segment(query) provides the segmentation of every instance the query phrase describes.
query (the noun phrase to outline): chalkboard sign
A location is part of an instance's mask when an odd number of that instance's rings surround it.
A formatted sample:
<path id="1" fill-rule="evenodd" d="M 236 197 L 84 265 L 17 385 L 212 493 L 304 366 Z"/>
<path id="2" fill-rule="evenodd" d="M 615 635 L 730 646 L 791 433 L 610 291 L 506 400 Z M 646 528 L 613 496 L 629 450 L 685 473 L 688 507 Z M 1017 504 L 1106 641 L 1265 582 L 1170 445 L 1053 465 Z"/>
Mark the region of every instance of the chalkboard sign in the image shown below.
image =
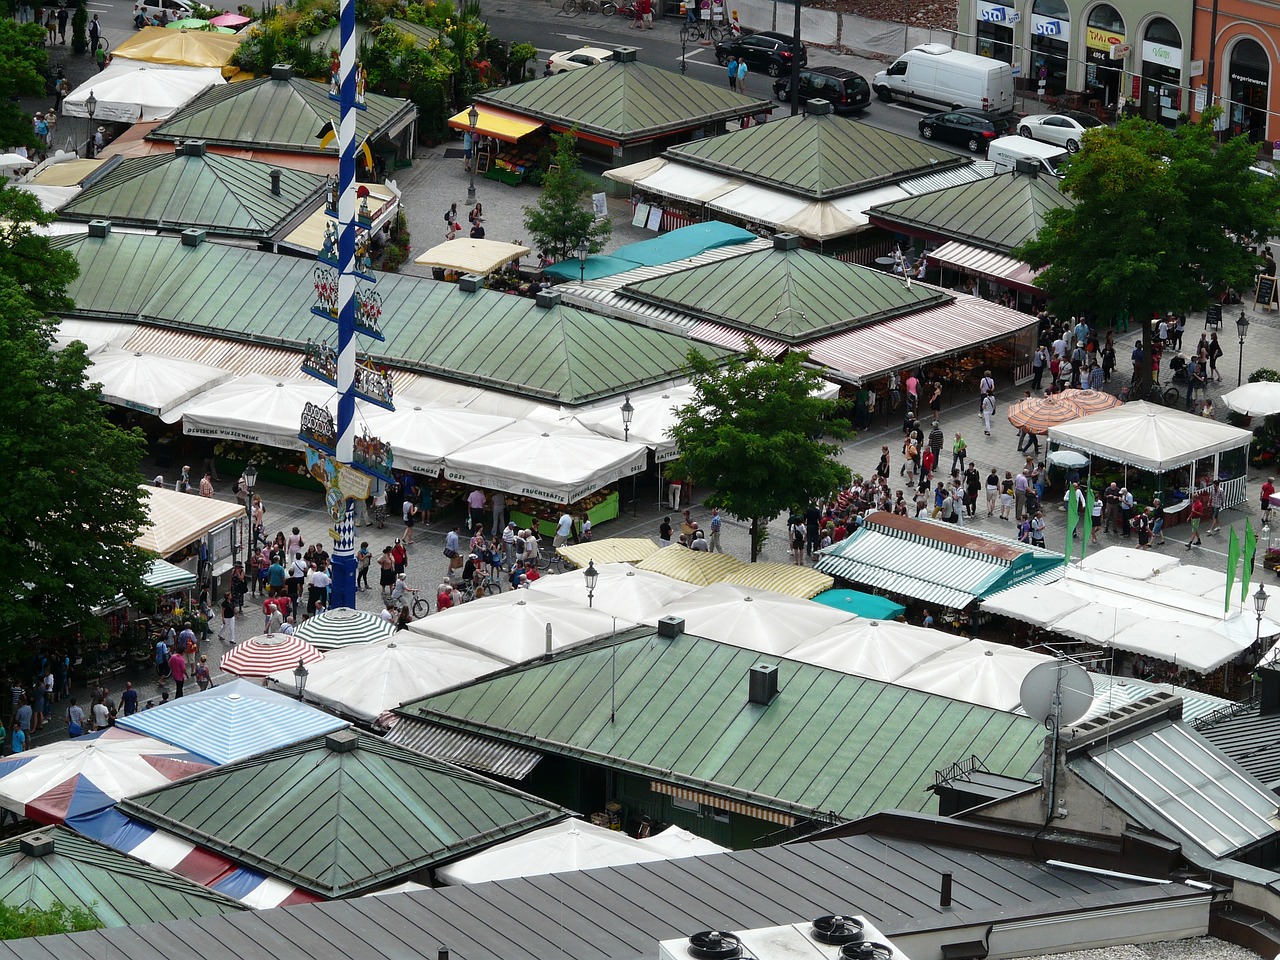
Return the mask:
<path id="1" fill-rule="evenodd" d="M 1258 276 L 1255 294 L 1255 305 L 1260 305 L 1269 309 L 1276 295 L 1276 286 L 1277 278 L 1272 276 Z"/>
<path id="2" fill-rule="evenodd" d="M 1213 303 L 1208 306 L 1206 312 L 1206 320 L 1205 325 L 1206 329 L 1211 328 L 1218 329 L 1222 329 L 1222 305 L 1218 303 Z"/>

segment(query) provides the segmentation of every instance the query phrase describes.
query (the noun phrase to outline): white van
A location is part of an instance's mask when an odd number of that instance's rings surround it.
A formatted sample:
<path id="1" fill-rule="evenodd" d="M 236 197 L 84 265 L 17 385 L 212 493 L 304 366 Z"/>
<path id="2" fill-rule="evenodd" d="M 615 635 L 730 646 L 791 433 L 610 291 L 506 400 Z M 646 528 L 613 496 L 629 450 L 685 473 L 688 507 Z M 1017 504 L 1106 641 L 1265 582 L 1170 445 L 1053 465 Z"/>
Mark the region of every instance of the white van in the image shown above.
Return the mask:
<path id="1" fill-rule="evenodd" d="M 1019 136 L 1005 136 L 992 141 L 988 148 L 987 159 L 996 163 L 996 173 L 1004 173 L 1015 169 L 1018 161 L 1023 160 L 1035 164 L 1040 170 L 1056 177 L 1060 177 L 1064 174 L 1063 166 L 1071 155 L 1064 148 Z"/>
<path id="2" fill-rule="evenodd" d="M 906 52 L 885 70 L 876 74 L 872 83 L 873 89 L 882 101 L 896 100 L 945 109 L 968 107 L 997 112 L 1011 110 L 1014 102 L 1014 82 L 1011 65 L 995 59 L 957 51 L 944 44 L 933 43 L 918 46 Z"/>

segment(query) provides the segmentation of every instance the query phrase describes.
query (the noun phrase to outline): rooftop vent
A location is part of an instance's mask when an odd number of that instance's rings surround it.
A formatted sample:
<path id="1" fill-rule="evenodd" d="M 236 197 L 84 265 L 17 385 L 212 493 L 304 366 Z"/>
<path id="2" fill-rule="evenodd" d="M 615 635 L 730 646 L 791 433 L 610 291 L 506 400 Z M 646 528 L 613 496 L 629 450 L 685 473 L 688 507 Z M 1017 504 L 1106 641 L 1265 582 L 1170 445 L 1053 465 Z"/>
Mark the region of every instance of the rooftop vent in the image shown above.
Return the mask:
<path id="1" fill-rule="evenodd" d="M 819 115 L 828 115 L 834 112 L 833 106 L 829 101 L 821 99 L 815 99 L 809 101 L 805 109 L 807 114 L 816 116 Z"/>
<path id="2" fill-rule="evenodd" d="M 353 752 L 358 746 L 359 735 L 352 730 L 340 730 L 325 736 L 325 747 L 332 752 L 338 753 Z"/>
<path id="3" fill-rule="evenodd" d="M 774 249 L 782 251 L 798 249 L 800 245 L 801 238 L 797 235 L 788 233 L 779 233 L 774 235 L 773 240 Z"/>
<path id="4" fill-rule="evenodd" d="M 616 49 L 612 59 L 616 62 L 622 63 L 637 62 L 637 48 L 628 47 L 621 47 Z"/>
<path id="5" fill-rule="evenodd" d="M 282 172 L 279 168 L 274 168 L 269 171 L 270 185 L 270 191 L 273 196 L 281 196 L 281 184 Z"/>
<path id="6" fill-rule="evenodd" d="M 201 140 L 186 140 L 177 148 L 179 155 L 193 157 L 202 157 L 206 155 L 207 151 L 205 141 Z"/>
<path id="7" fill-rule="evenodd" d="M 459 278 L 458 285 L 463 292 L 474 293 L 483 288 L 486 280 L 483 276 L 475 274 L 464 274 Z"/>
<path id="8" fill-rule="evenodd" d="M 1020 158 L 1015 161 L 1014 169 L 1017 173 L 1027 175 L 1032 177 L 1036 177 L 1040 169 L 1040 165 L 1034 160 Z"/>
<path id="9" fill-rule="evenodd" d="M 704 931 L 690 936 L 688 942 L 688 954 L 696 960 L 736 960 L 744 955 L 741 940 L 734 934 L 721 931 Z"/>
<path id="10" fill-rule="evenodd" d="M 778 669 L 776 665 L 760 664 L 751 668 L 749 676 L 749 702 L 765 706 L 769 705 L 778 693 Z"/>
<path id="11" fill-rule="evenodd" d="M 684 632 L 685 626 L 685 622 L 684 618 L 673 616 L 664 616 L 658 620 L 657 627 L 657 632 L 659 636 L 669 639 L 676 639 Z"/>
<path id="12" fill-rule="evenodd" d="M 291 64 L 287 63 L 277 63 L 272 66 L 270 74 L 272 80 L 290 80 L 293 76 L 293 68 Z"/>
<path id="13" fill-rule="evenodd" d="M 544 309 L 549 309 L 560 305 L 562 301 L 560 293 L 543 289 L 535 294 L 535 301 L 537 306 Z"/>
<path id="14" fill-rule="evenodd" d="M 109 234 L 111 230 L 111 222 L 108 220 L 91 220 L 88 225 L 88 233 L 89 237 L 98 238 L 106 238 Z"/>
<path id="15" fill-rule="evenodd" d="M 181 241 L 184 246 L 197 247 L 205 241 L 206 237 L 206 233 L 205 229 L 191 228 L 181 231 Z"/>
<path id="16" fill-rule="evenodd" d="M 50 855 L 54 852 L 54 840 L 52 836 L 44 833 L 32 833 L 20 839 L 19 850 L 22 855 L 34 858 L 38 858 Z"/>
<path id="17" fill-rule="evenodd" d="M 857 941 L 841 945 L 839 954 L 840 960 L 894 960 L 894 951 L 886 944 L 876 943 L 868 941 Z"/>
<path id="18" fill-rule="evenodd" d="M 834 945 L 862 941 L 864 937 L 864 924 L 855 917 L 835 915 L 827 915 L 816 918 L 813 922 L 812 936 L 820 942 Z"/>

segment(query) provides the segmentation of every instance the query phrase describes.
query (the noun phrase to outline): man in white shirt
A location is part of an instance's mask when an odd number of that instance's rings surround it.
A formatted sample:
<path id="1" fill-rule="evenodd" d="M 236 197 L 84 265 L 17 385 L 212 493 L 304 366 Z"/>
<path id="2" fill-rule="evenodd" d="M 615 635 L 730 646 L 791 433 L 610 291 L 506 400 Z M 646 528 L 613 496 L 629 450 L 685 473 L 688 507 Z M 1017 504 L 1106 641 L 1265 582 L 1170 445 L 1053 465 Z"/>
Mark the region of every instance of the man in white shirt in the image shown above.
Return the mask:
<path id="1" fill-rule="evenodd" d="M 317 604 L 326 598 L 331 582 L 331 578 L 324 570 L 317 567 L 311 573 L 309 584 L 307 611 L 308 615 L 315 615 Z"/>
<path id="2" fill-rule="evenodd" d="M 568 542 L 568 539 L 572 531 L 573 519 L 570 513 L 566 510 L 559 519 L 557 530 L 553 542 L 553 547 L 558 548 Z"/>
<path id="3" fill-rule="evenodd" d="M 516 527 L 514 522 L 508 522 L 502 532 L 502 538 L 504 546 L 503 565 L 503 569 L 509 569 L 514 562 L 514 545 L 516 538 Z"/>

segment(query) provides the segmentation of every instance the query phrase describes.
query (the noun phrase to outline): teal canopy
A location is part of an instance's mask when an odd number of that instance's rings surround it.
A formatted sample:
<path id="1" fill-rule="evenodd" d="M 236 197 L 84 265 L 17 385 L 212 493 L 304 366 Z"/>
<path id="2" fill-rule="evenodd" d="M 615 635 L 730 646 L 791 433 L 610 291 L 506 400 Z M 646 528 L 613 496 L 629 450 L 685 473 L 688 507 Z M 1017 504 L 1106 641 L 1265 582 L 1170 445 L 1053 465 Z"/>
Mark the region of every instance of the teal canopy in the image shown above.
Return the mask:
<path id="1" fill-rule="evenodd" d="M 594 280 L 610 276 L 641 266 L 639 262 L 608 255 L 591 255 L 585 260 L 585 267 L 574 257 L 554 263 L 544 269 L 543 273 L 560 281 Z"/>
<path id="2" fill-rule="evenodd" d="M 717 221 L 711 221 L 691 225 L 648 239 L 623 246 L 613 252 L 612 256 L 632 261 L 639 265 L 656 266 L 692 257 L 712 249 L 746 242 L 757 239 L 756 235 L 737 226 Z"/>
<path id="3" fill-rule="evenodd" d="M 905 606 L 883 597 L 851 589 L 829 589 L 815 596 L 814 601 L 855 615 L 865 619 L 888 621 L 906 614 Z"/>

